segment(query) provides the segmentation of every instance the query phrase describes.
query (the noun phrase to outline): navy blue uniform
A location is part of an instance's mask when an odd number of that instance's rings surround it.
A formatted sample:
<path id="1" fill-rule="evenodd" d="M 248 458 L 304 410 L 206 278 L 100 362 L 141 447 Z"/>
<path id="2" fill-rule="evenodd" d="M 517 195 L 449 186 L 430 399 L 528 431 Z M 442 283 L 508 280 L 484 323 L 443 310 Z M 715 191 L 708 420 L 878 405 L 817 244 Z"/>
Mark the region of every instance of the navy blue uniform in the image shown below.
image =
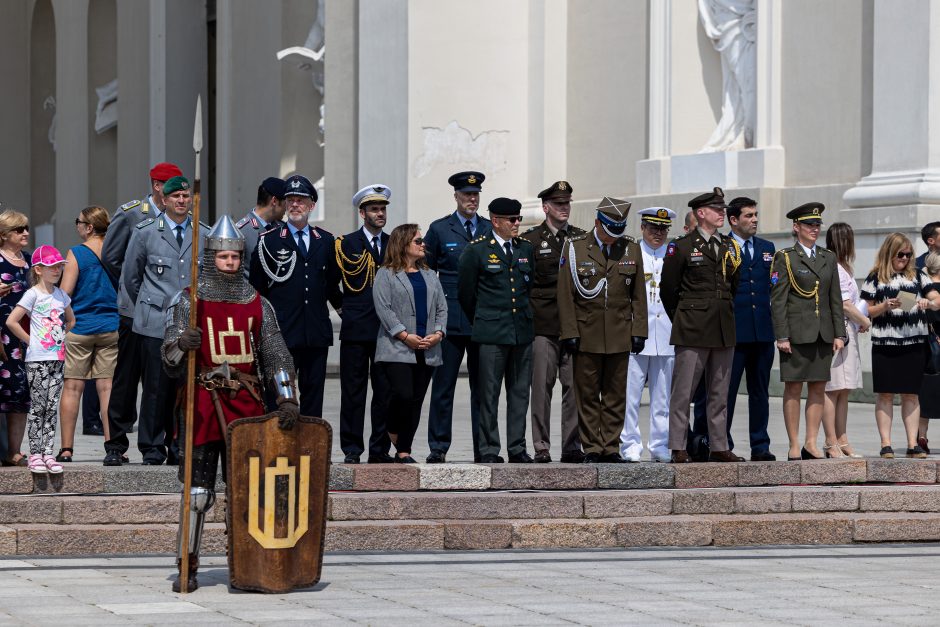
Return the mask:
<path id="1" fill-rule="evenodd" d="M 769 453 L 770 441 L 767 430 L 769 418 L 769 378 L 774 358 L 775 344 L 770 305 L 770 270 L 775 252 L 773 242 L 754 236 L 750 239 L 753 249 L 749 257 L 742 246 L 742 264 L 739 269 L 739 285 L 734 300 L 736 335 L 737 340 L 729 385 L 728 410 L 728 427 L 729 449 L 733 449 L 734 445 L 730 434 L 736 399 L 743 373 L 747 372 L 748 409 L 751 456 Z M 695 399 L 695 425 L 693 431 L 696 436 L 708 436 L 704 416 L 704 389 L 700 386 Z"/>
<path id="2" fill-rule="evenodd" d="M 390 446 L 386 425 L 388 386 L 380 368 L 376 368 L 374 360 L 379 323 L 375 310 L 372 292 L 373 273 L 365 271 L 358 274 L 342 276 L 342 321 L 340 335 L 340 381 L 341 387 L 340 444 L 345 456 L 358 458 L 364 451 L 363 439 L 365 404 L 370 379 L 373 391 L 371 406 L 371 435 L 369 441 L 369 456 L 374 457 L 388 454 Z M 378 257 L 361 229 L 360 229 L 341 238 L 338 244 L 344 257 L 357 263 L 364 255 L 372 256 L 372 267 L 376 268 L 383 262 L 389 236 L 381 233 Z"/>
<path id="3" fill-rule="evenodd" d="M 426 260 L 430 268 L 437 271 L 447 300 L 448 314 L 447 334 L 442 342 L 443 365 L 435 369 L 431 395 L 428 431 L 428 442 L 431 452 L 447 454 L 452 438 L 452 418 L 454 391 L 460 366 L 466 351 L 467 355 L 470 387 L 471 423 L 475 460 L 480 457 L 478 440 L 479 406 L 477 376 L 478 349 L 471 343 L 472 325 L 459 303 L 458 294 L 458 260 L 470 240 L 462 219 L 456 212 L 432 222 L 424 236 L 426 248 Z M 478 214 L 474 237 L 488 236 L 492 231 L 492 223 Z"/>
<path id="4" fill-rule="evenodd" d="M 328 348 L 333 342 L 332 326 L 327 305 L 329 301 L 337 310 L 341 305 L 338 270 L 334 260 L 334 236 L 319 227 L 309 227 L 309 242 L 306 256 L 301 255 L 296 241 L 287 226 L 278 226 L 263 233 L 251 257 L 249 281 L 271 303 L 287 347 L 291 353 L 297 373 L 301 414 L 309 416 L 321 417 Z"/>

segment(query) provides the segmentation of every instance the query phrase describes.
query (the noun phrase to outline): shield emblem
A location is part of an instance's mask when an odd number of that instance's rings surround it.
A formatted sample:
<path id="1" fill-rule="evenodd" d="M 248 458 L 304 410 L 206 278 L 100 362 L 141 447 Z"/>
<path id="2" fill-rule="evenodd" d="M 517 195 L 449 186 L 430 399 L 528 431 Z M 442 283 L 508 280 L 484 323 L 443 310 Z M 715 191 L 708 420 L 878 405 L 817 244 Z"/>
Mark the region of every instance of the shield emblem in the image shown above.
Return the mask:
<path id="1" fill-rule="evenodd" d="M 273 593 L 281 593 L 314 585 L 320 580 L 325 531 L 331 443 L 331 425 L 319 418 L 301 416 L 290 431 L 278 428 L 278 414 L 272 413 L 264 416 L 239 419 L 229 424 L 228 480 L 226 487 L 227 498 L 228 556 L 230 582 L 233 588 Z"/>

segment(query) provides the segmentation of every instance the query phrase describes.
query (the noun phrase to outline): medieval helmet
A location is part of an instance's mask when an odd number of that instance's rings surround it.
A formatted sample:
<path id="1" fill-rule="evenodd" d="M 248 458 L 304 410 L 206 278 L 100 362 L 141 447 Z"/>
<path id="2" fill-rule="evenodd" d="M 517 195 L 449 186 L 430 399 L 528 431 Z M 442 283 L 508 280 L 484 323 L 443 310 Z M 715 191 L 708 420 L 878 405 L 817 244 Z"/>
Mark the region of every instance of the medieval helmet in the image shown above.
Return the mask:
<path id="1" fill-rule="evenodd" d="M 228 215 L 222 215 L 206 236 L 205 245 L 206 250 L 217 251 L 244 251 L 245 247 L 245 238 Z"/>

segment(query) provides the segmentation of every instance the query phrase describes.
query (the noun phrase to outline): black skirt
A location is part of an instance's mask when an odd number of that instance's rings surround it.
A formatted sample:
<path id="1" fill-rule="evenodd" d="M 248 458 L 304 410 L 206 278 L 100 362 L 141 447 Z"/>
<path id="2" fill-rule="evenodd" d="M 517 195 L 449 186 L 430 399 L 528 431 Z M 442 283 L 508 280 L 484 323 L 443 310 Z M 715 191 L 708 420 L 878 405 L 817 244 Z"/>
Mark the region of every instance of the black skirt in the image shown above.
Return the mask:
<path id="1" fill-rule="evenodd" d="M 922 387 L 927 356 L 925 343 L 901 346 L 891 346 L 873 345 L 872 350 L 872 364 L 873 392 L 878 393 L 905 394 L 919 394 Z"/>

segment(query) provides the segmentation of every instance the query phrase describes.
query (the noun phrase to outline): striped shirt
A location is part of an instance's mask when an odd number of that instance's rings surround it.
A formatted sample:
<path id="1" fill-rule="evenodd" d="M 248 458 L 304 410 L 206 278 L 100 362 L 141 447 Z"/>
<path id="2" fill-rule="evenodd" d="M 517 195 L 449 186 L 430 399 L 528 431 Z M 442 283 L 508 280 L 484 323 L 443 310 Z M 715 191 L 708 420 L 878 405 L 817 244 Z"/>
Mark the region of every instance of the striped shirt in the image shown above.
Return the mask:
<path id="1" fill-rule="evenodd" d="M 886 311 L 872 320 L 871 335 L 872 345 L 897 346 L 912 345 L 925 342 L 928 335 L 928 326 L 926 312 L 915 305 L 906 312 L 900 308 Z M 930 279 L 919 271 L 914 280 L 910 280 L 899 274 L 894 275 L 889 282 L 883 283 L 879 281 L 876 273 L 869 274 L 861 289 L 860 297 L 876 305 L 890 298 L 897 298 L 901 292 L 907 292 L 919 299 L 931 283 Z"/>

